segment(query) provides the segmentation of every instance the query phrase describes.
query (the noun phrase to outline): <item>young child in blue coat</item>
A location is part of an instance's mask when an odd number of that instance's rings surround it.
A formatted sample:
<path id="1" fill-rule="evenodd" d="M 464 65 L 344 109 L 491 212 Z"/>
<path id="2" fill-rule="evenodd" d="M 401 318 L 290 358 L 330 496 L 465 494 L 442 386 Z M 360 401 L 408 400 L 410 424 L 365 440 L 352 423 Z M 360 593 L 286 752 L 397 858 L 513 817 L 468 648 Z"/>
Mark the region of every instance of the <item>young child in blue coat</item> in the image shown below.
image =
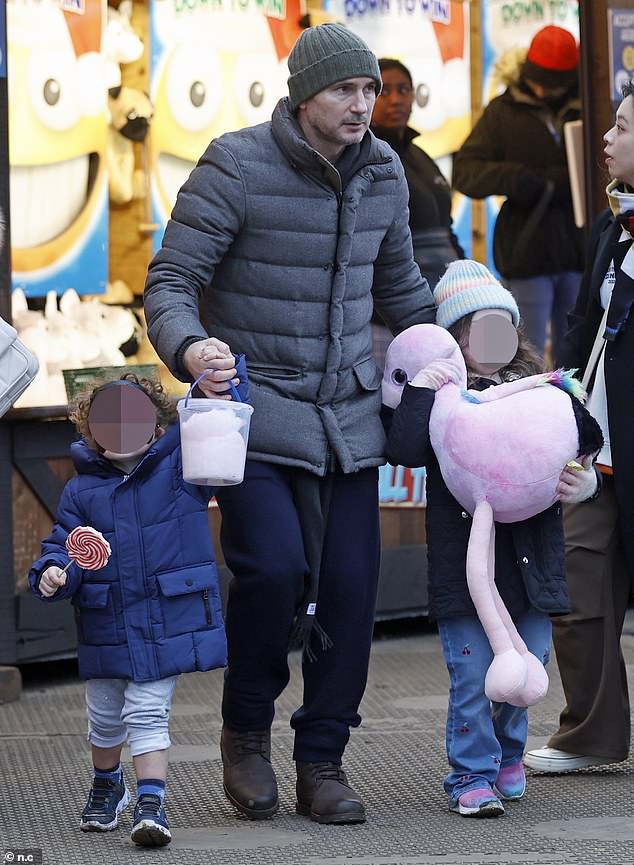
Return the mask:
<path id="1" fill-rule="evenodd" d="M 137 795 L 131 838 L 137 845 L 149 847 L 167 845 L 171 839 L 164 803 L 170 741 L 168 724 L 172 697 L 179 673 L 210 670 L 226 665 L 226 642 L 215 561 L 208 521 L 208 503 L 215 490 L 183 481 L 180 436 L 175 405 L 160 384 L 129 373 L 95 389 L 70 415 L 82 439 L 71 445 L 71 456 L 77 472 L 62 492 L 54 528 L 42 544 L 42 554 L 28 573 L 32 592 L 47 601 L 71 598 L 77 622 L 79 673 L 86 682 L 88 732 L 94 767 L 92 787 L 79 824 L 82 831 L 108 831 L 117 828 L 118 816 L 130 801 L 120 761 L 123 744 L 129 744 L 137 780 Z M 65 542 L 71 530 L 86 525 L 101 533 L 112 549 L 106 565 L 97 570 L 81 569 L 69 556 Z M 245 402 L 249 394 L 243 357 L 236 360 L 239 394 Z"/>

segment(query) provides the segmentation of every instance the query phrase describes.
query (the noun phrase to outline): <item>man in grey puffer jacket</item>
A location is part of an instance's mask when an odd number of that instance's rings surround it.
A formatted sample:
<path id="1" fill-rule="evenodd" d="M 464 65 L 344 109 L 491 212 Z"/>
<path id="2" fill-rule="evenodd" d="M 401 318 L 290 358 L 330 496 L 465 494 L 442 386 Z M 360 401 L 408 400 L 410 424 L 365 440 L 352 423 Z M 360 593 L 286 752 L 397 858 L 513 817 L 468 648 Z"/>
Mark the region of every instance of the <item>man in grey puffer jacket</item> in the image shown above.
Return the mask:
<path id="1" fill-rule="evenodd" d="M 374 304 L 394 334 L 411 325 L 435 320 L 433 297 L 414 260 L 408 221 L 408 193 L 401 162 L 389 146 L 367 131 L 381 79 L 377 59 L 360 38 L 337 23 L 305 29 L 289 55 L 289 97 L 279 101 L 270 122 L 224 135 L 211 143 L 180 192 L 159 251 L 151 263 L 144 294 L 150 341 L 175 375 L 188 382 L 209 371 L 199 386 L 208 397 L 217 398 L 236 374 L 233 352 L 247 355 L 253 412 L 244 483 L 218 491 L 224 556 L 233 574 L 227 612 L 228 662 L 223 701 L 222 749 L 225 794 L 238 810 L 253 820 L 271 816 L 278 808 L 277 784 L 270 760 L 270 731 L 276 699 L 289 681 L 287 654 L 295 636 L 303 647 L 304 703 L 292 716 L 297 772 L 297 811 L 320 823 L 358 823 L 366 819 L 362 799 L 348 784 L 341 762 L 351 728 L 361 723 L 358 708 L 366 683 L 378 578 L 380 549 L 377 467 L 384 463 L 384 434 L 379 417 L 381 373 L 372 360 L 371 318 Z"/>

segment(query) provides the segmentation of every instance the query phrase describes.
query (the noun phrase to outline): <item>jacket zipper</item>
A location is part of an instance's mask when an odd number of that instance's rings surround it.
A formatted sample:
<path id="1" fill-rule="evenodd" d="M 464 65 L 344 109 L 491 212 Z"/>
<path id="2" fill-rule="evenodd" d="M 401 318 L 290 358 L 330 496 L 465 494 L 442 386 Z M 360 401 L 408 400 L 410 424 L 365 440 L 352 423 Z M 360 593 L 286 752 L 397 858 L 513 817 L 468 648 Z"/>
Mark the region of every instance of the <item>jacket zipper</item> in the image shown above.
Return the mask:
<path id="1" fill-rule="evenodd" d="M 85 643 L 85 638 L 83 624 L 83 619 L 80 607 L 74 607 L 75 619 L 78 635 L 79 642 Z"/>
<path id="2" fill-rule="evenodd" d="M 202 593 L 204 603 L 205 607 L 206 618 L 207 624 L 212 625 L 213 623 L 213 618 L 211 609 L 209 601 L 209 593 L 208 589 L 204 589 Z"/>

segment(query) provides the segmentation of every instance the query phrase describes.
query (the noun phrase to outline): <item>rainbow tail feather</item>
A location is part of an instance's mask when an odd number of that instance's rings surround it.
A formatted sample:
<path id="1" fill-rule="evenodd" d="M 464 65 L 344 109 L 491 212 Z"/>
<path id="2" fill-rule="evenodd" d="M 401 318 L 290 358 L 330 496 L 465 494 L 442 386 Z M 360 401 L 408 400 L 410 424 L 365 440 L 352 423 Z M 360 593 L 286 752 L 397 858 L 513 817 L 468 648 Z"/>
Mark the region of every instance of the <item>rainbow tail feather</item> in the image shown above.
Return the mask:
<path id="1" fill-rule="evenodd" d="M 553 385 L 565 391 L 583 402 L 587 399 L 587 394 L 581 383 L 575 376 L 577 369 L 567 369 L 560 368 L 547 373 L 543 376 L 543 380 L 539 385 L 548 384 Z"/>

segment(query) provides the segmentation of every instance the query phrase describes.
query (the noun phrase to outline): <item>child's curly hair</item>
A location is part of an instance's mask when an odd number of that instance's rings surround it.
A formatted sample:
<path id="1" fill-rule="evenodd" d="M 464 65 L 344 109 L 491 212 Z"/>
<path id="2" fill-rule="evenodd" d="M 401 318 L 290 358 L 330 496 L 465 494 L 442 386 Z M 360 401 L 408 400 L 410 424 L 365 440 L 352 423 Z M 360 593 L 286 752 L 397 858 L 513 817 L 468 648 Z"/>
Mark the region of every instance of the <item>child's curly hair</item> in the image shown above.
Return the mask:
<path id="1" fill-rule="evenodd" d="M 145 378 L 139 378 L 135 373 L 127 372 L 120 376 L 120 380 L 129 382 L 141 388 L 150 398 L 157 410 L 157 427 L 164 430 L 177 421 L 178 416 L 176 406 L 174 401 L 165 390 L 160 382 Z M 76 427 L 77 431 L 91 448 L 98 450 L 98 446 L 91 433 L 88 422 L 89 411 L 94 397 L 111 382 L 107 381 L 94 388 L 91 393 L 80 398 L 72 407 L 69 417 Z"/>

